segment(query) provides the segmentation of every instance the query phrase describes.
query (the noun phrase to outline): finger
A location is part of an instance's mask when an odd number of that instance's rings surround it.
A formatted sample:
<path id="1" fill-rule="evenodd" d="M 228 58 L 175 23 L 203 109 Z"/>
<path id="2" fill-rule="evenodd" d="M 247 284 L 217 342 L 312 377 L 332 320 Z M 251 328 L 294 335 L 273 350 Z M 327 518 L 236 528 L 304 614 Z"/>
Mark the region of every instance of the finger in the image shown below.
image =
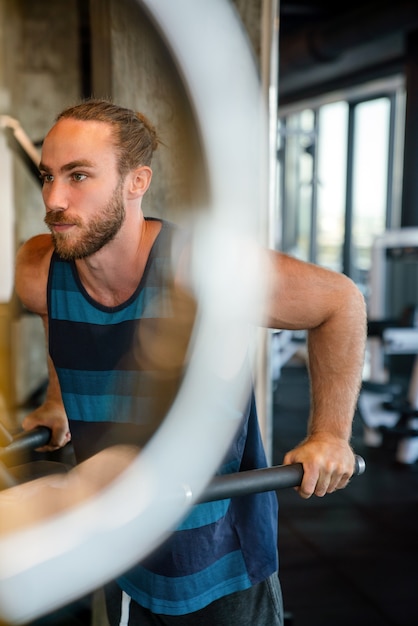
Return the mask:
<path id="1" fill-rule="evenodd" d="M 330 483 L 331 485 L 329 478 L 321 478 L 318 482 L 315 488 L 314 493 L 317 497 L 322 497 L 334 490 L 333 487 L 330 492 Z"/>
<path id="2" fill-rule="evenodd" d="M 350 480 L 351 475 L 347 473 L 342 474 L 339 472 L 331 475 L 329 481 L 328 487 L 327 489 L 327 493 L 332 493 L 338 490 L 343 489 L 347 486 Z"/>
<path id="3" fill-rule="evenodd" d="M 351 477 L 351 475 L 346 474 L 341 477 L 336 486 L 335 489 L 344 489 L 349 484 Z"/>
<path id="4" fill-rule="evenodd" d="M 315 495 L 320 495 L 317 493 L 319 480 L 317 473 L 306 472 L 306 469 L 300 486 L 296 489 L 302 498 L 307 499 L 311 497 L 315 492 Z"/>
<path id="5" fill-rule="evenodd" d="M 66 431 L 61 441 L 59 442 L 62 447 L 71 441 L 71 435 L 70 431 Z"/>
<path id="6" fill-rule="evenodd" d="M 329 493 L 333 493 L 337 487 L 340 478 L 326 471 L 323 471 L 319 473 L 317 482 L 314 488 L 314 494 L 318 497 L 322 497 Z"/>
<path id="7" fill-rule="evenodd" d="M 58 450 L 68 444 L 71 440 L 71 435 L 70 431 L 63 432 L 65 433 L 52 434 L 50 442 L 46 445 L 36 449 L 41 452 L 52 452 Z"/>

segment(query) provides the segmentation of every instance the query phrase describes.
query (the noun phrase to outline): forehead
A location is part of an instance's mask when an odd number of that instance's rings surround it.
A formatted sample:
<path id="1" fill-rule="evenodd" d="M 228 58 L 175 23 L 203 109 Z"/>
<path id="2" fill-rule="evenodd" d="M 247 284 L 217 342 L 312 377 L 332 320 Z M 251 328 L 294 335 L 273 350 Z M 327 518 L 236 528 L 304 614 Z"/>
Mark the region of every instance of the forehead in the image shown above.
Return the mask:
<path id="1" fill-rule="evenodd" d="M 45 138 L 42 148 L 42 161 L 47 167 L 58 168 L 69 162 L 87 160 L 97 165 L 104 164 L 108 166 L 112 164 L 117 165 L 117 153 L 111 125 L 105 122 L 91 121 L 83 121 L 71 119 L 62 119 L 54 125 Z"/>

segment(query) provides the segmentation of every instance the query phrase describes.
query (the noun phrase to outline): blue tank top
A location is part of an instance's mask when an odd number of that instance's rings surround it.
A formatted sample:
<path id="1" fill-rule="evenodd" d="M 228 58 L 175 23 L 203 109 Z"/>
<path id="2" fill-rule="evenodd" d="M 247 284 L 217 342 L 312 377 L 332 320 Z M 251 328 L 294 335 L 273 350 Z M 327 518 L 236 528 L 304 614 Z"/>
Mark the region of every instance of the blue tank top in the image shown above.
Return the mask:
<path id="1" fill-rule="evenodd" d="M 138 328 L 145 320 L 170 316 L 171 242 L 174 226 L 163 221 L 161 230 L 151 250 L 144 274 L 134 294 L 123 304 L 111 308 L 98 304 L 87 293 L 81 283 L 74 263 L 63 260 L 53 253 L 48 280 L 49 351 L 58 375 L 64 404 L 69 420 L 76 460 L 81 461 L 109 445 L 134 442 L 143 445 L 154 432 L 167 407 L 155 406 L 155 398 L 162 396 L 158 389 L 149 388 L 155 379 L 137 356 Z M 178 529 L 152 554 L 118 580 L 121 588 L 137 602 L 155 613 L 177 615 L 191 613 L 230 593 L 245 589 L 265 579 L 277 570 L 277 497 L 270 492 L 196 505 Z M 258 424 L 255 403 L 252 395 L 238 432 L 218 473 L 241 471 L 267 466 Z"/>

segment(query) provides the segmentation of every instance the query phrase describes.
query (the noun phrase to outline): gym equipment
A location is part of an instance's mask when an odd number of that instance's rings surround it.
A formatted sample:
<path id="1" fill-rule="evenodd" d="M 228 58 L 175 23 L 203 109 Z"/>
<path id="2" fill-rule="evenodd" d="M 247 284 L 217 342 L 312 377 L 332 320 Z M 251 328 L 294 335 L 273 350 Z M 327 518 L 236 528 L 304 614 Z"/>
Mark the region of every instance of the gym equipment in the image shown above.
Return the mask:
<path id="1" fill-rule="evenodd" d="M 61 461 L 53 461 L 37 458 L 44 455 L 36 455 L 35 450 L 45 445 L 49 442 L 51 432 L 49 428 L 40 426 L 31 431 L 22 431 L 13 436 L 0 422 L 0 468 L 0 491 L 46 474 L 66 472 L 71 466 Z"/>
<path id="2" fill-rule="evenodd" d="M 24 130 L 18 120 L 7 115 L 0 115 L 0 128 L 10 130 L 15 140 L 26 158 L 30 160 L 32 168 L 36 168 L 36 177 L 39 183 L 39 172 L 38 167 L 40 159 L 40 154 L 37 149 Z"/>
<path id="3" fill-rule="evenodd" d="M 303 477 L 303 467 L 301 463 L 289 465 L 284 465 L 215 476 L 195 502 L 200 503 L 248 495 L 253 493 L 269 491 L 299 486 Z M 0 470 L 4 471 L 5 481 L 0 471 L 0 489 L 7 488 L 19 484 L 8 471 L 5 466 L 11 466 L 17 462 L 22 455 L 27 455 L 36 448 L 46 445 L 50 438 L 50 429 L 41 426 L 31 431 L 26 431 L 19 434 L 6 446 L 0 449 Z M 354 475 L 362 475 L 365 470 L 365 460 L 360 456 L 356 454 Z M 191 499 L 190 487 L 183 485 L 178 491 L 179 496 Z"/>
<path id="4" fill-rule="evenodd" d="M 358 404 L 364 427 L 364 440 L 367 445 L 373 447 L 381 446 L 386 438 L 396 439 L 396 461 L 405 465 L 412 465 L 418 458 L 418 251 L 418 228 L 391 229 L 377 237 L 372 247 L 372 267 L 370 275 L 369 320 L 368 350 L 370 359 L 370 379 L 364 381 Z"/>

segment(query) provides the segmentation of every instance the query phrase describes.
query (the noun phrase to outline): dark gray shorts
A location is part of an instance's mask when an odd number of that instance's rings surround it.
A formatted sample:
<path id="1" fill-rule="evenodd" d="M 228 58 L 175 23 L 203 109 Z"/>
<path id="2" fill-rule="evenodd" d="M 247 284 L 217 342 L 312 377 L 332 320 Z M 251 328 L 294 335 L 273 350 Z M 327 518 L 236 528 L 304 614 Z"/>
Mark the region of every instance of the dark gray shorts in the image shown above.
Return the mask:
<path id="1" fill-rule="evenodd" d="M 113 582 L 105 587 L 106 604 L 110 626 L 273 626 L 283 626 L 283 607 L 281 590 L 277 573 L 264 581 L 246 590 L 234 593 L 215 601 L 201 610 L 185 615 L 175 616 L 155 614 L 137 604 Z"/>

